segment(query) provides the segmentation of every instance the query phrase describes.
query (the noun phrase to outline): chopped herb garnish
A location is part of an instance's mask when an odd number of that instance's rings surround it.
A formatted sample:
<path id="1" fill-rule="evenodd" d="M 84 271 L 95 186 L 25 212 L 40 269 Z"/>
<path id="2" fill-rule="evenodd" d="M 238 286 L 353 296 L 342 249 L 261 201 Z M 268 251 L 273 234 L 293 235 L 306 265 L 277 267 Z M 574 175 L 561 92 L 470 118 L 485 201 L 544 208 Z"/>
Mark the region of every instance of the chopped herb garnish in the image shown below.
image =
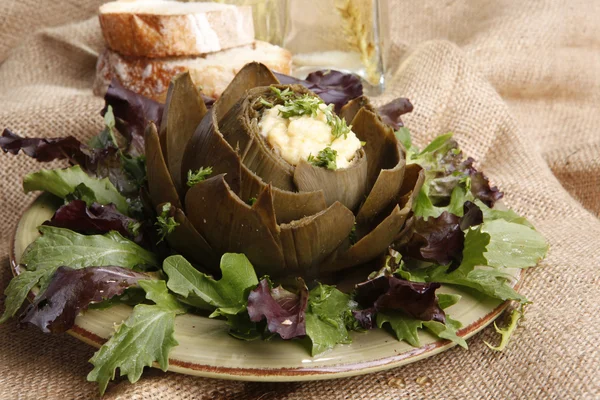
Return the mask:
<path id="1" fill-rule="evenodd" d="M 188 171 L 187 186 L 191 187 L 202 181 L 204 181 L 209 175 L 213 173 L 213 171 L 212 167 L 202 167 L 195 172 L 191 170 Z"/>
<path id="2" fill-rule="evenodd" d="M 327 123 L 331 128 L 331 134 L 337 139 L 343 136 L 345 140 L 348 134 L 351 130 L 351 126 L 347 126 L 346 121 L 338 116 L 334 111 L 334 104 L 321 108 L 321 106 L 325 104 L 321 98 L 306 94 L 298 96 L 288 88 L 282 91 L 275 87 L 271 86 L 271 89 L 280 100 L 284 101 L 279 110 L 279 115 L 284 118 L 289 118 L 299 116 L 308 115 L 314 118 L 319 110 L 325 115 Z M 275 106 L 261 97 L 259 100 L 264 106 L 271 108 Z"/>
<path id="3" fill-rule="evenodd" d="M 281 116 L 284 118 L 290 118 L 295 116 L 299 116 L 308 115 L 312 117 L 316 117 L 320 105 L 325 103 L 317 97 L 315 97 L 306 94 L 302 96 L 294 99 L 286 100 L 283 106 L 280 107 L 279 114 Z"/>
<path id="4" fill-rule="evenodd" d="M 270 108 L 274 107 L 274 104 L 268 101 L 261 97 L 257 100 L 264 106 Z"/>
<path id="5" fill-rule="evenodd" d="M 337 156 L 337 151 L 332 149 L 331 147 L 327 147 L 320 151 L 316 157 L 309 155 L 307 161 L 312 164 L 318 167 L 326 168 L 332 170 L 336 170 L 337 168 L 336 160 Z"/>
<path id="6" fill-rule="evenodd" d="M 273 92 L 280 100 L 285 101 L 291 100 L 295 97 L 295 93 L 293 92 L 288 88 L 284 89 L 283 91 L 278 88 L 274 86 L 270 86 L 270 87 Z"/>
<path id="7" fill-rule="evenodd" d="M 349 240 L 351 244 L 355 244 L 357 240 L 356 227 L 356 223 L 355 221 L 351 231 L 349 235 Z"/>
<path id="8" fill-rule="evenodd" d="M 142 224 L 140 222 L 136 221 L 131 221 L 128 225 L 128 230 L 133 237 L 137 237 L 140 233 L 141 226 Z"/>
<path id="9" fill-rule="evenodd" d="M 247 202 L 248 205 L 252 206 L 256 203 L 257 199 L 256 197 L 251 197 L 253 198 L 250 198 Z"/>
<path id="10" fill-rule="evenodd" d="M 169 215 L 171 208 L 171 203 L 165 203 L 162 207 L 161 214 L 157 216 L 157 221 L 155 224 L 158 228 L 157 230 L 159 234 L 159 239 L 158 243 L 162 242 L 168 235 L 172 233 L 177 226 L 179 226 L 179 223 L 175 221 L 173 217 Z"/>

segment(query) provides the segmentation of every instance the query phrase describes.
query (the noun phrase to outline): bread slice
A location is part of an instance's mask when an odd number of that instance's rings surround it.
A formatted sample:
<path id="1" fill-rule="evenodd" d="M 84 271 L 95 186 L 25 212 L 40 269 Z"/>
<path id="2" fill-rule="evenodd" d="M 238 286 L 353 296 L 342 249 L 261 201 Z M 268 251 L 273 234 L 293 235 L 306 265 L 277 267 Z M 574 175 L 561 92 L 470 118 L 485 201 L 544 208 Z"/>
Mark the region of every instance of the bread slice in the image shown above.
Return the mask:
<path id="1" fill-rule="evenodd" d="M 184 3 L 175 1 L 153 0 L 141 0 L 139 1 L 116 1 L 104 4 L 99 9 L 99 18 L 105 40 L 108 47 L 124 55 L 144 57 L 194 56 L 250 44 L 254 41 L 254 29 L 251 6 L 238 7 L 224 4 L 197 2 Z"/>
<path id="2" fill-rule="evenodd" d="M 94 85 L 94 93 L 100 96 L 104 95 L 112 79 L 116 78 L 122 85 L 128 89 L 161 102 L 165 101 L 169 84 L 172 78 L 179 73 L 189 71 L 194 83 L 199 86 L 204 94 L 217 99 L 240 69 L 246 64 L 253 61 L 261 62 L 274 71 L 290 75 L 291 63 L 291 52 L 282 48 L 265 42 L 257 41 L 251 45 L 245 46 L 197 57 L 189 57 L 154 59 L 142 57 L 127 57 L 110 50 L 105 50 L 99 57 L 96 68 L 96 79 Z"/>

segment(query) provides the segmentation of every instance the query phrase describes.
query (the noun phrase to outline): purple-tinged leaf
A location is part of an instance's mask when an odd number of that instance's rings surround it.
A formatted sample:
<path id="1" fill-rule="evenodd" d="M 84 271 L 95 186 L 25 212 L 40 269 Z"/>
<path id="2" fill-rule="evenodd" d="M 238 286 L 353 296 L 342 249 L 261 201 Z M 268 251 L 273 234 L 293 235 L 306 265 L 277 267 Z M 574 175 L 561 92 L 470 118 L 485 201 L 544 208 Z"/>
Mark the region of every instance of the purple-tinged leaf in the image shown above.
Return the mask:
<path id="1" fill-rule="evenodd" d="M 305 80 L 298 79 L 290 76 L 274 72 L 281 84 L 299 84 L 307 88 L 316 94 L 327 104 L 335 104 L 335 112 L 339 112 L 342 107 L 349 101 L 363 94 L 363 87 L 360 78 L 356 75 L 333 70 L 326 71 L 317 71 L 309 74 Z"/>
<path id="2" fill-rule="evenodd" d="M 454 261 L 460 260 L 464 244 L 464 234 L 460 227 L 460 217 L 445 211 L 437 218 L 431 217 L 426 220 L 420 217 L 415 219 L 412 228 L 412 234 L 407 234 L 403 236 L 402 243 L 396 244 L 396 249 L 404 256 L 425 261 L 433 262 L 444 265 Z"/>
<path id="3" fill-rule="evenodd" d="M 55 160 L 68 159 L 71 163 L 80 164 L 85 164 L 90 155 L 87 146 L 83 145 L 79 140 L 72 136 L 53 138 L 28 138 L 22 137 L 8 129 L 4 129 L 0 141 L 0 147 L 5 153 L 8 152 L 15 155 L 21 150 L 27 155 L 41 162 L 47 162 Z"/>
<path id="4" fill-rule="evenodd" d="M 412 112 L 413 110 L 413 106 L 409 99 L 405 98 L 397 98 L 386 104 L 378 108 L 377 107 L 377 112 L 381 117 L 384 123 L 385 123 L 392 127 L 395 131 L 404 125 L 401 119 L 401 115 Z"/>
<path id="5" fill-rule="evenodd" d="M 112 107 L 116 122 L 117 128 L 122 135 L 126 137 L 129 143 L 129 153 L 134 156 L 138 156 L 144 153 L 144 132 L 149 122 L 154 122 L 156 126 L 160 126 L 164 105 L 156 101 L 134 92 L 123 87 L 118 81 L 113 79 L 104 98 L 105 100 L 105 106 L 101 113 L 103 116 L 106 112 L 109 105 Z"/>
<path id="6" fill-rule="evenodd" d="M 470 227 L 479 225 L 483 223 L 483 213 L 481 209 L 474 203 L 470 201 L 466 201 L 463 206 L 463 215 L 460 220 L 460 229 L 464 231 Z"/>
<path id="7" fill-rule="evenodd" d="M 128 288 L 136 285 L 139 280 L 148 279 L 150 276 L 124 268 L 115 266 L 95 267 L 89 267 L 81 269 L 74 269 L 63 266 L 57 269 L 45 291 L 37 296 L 34 301 L 23 314 L 20 319 L 21 324 L 29 323 L 38 327 L 45 333 L 56 333 L 65 332 L 73 326 L 76 317 L 92 303 L 98 303 L 121 294 Z"/>
<path id="8" fill-rule="evenodd" d="M 374 307 L 361 310 L 353 310 L 352 313 L 354 317 L 362 328 L 368 330 L 373 329 L 376 325 L 376 311 Z"/>
<path id="9" fill-rule="evenodd" d="M 494 206 L 495 202 L 502 198 L 504 194 L 495 186 L 491 187 L 488 178 L 481 172 L 476 172 L 471 175 L 471 191 L 474 196 L 479 199 L 490 208 Z"/>
<path id="10" fill-rule="evenodd" d="M 306 333 L 305 312 L 308 300 L 308 290 L 303 281 L 299 280 L 299 293 L 297 294 L 288 291 L 280 286 L 272 289 L 268 279 L 262 279 L 257 288 L 249 293 L 247 308 L 251 321 L 256 322 L 266 318 L 268 330 L 273 333 L 277 333 L 284 339 L 289 339 L 300 336 L 304 336 Z"/>
<path id="11" fill-rule="evenodd" d="M 135 238 L 132 234 L 132 227 L 139 223 L 134 219 L 128 217 L 119 212 L 113 204 L 105 205 L 94 203 L 88 208 L 84 200 L 74 200 L 60 207 L 49 221 L 44 222 L 44 225 L 52 226 L 69 229 L 76 232 L 84 234 L 102 234 L 111 231 L 116 231 L 126 237 L 133 239 Z"/>
<path id="12" fill-rule="evenodd" d="M 445 322 L 445 313 L 439 306 L 435 291 L 440 287 L 440 283 L 424 283 L 412 282 L 401 279 L 394 276 L 387 276 L 383 275 L 359 284 L 356 286 L 355 299 L 361 306 L 367 309 L 372 307 L 377 311 L 388 311 L 390 310 L 401 311 L 414 318 L 424 321 L 428 321 L 432 320 L 441 322 Z"/>

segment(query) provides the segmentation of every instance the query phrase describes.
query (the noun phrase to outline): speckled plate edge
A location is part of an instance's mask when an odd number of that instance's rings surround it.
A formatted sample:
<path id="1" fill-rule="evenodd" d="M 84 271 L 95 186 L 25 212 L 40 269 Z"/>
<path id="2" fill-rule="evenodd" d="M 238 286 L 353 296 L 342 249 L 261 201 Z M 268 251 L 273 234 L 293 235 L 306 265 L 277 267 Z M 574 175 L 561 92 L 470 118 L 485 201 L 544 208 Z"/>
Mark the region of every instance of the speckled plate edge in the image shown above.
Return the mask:
<path id="1" fill-rule="evenodd" d="M 364 361 L 322 366 L 286 368 L 240 368 L 191 362 L 178 358 L 169 358 L 169 371 L 197 376 L 222 379 L 264 382 L 282 382 L 320 380 L 349 377 L 382 371 L 398 367 L 436 355 L 456 345 L 452 342 L 447 340 L 437 340 L 421 347 L 379 358 Z M 510 302 L 506 301 L 498 305 L 480 318 L 459 330 L 457 334 L 467 340 L 494 321 L 508 306 Z M 21 231 L 25 215 L 38 203 L 48 201 L 52 196 L 43 193 L 27 207 L 20 217 L 19 221 L 11 235 L 11 246 L 9 256 L 10 264 L 13 275 L 19 274 L 16 252 L 16 241 Z M 96 333 L 82 327 L 78 322 L 87 315 L 79 316 L 72 329 L 67 332 L 78 340 L 98 348 L 107 340 Z M 517 282 L 514 288 L 518 289 L 522 272 L 518 270 L 515 275 Z M 207 319 L 200 316 L 188 316 L 192 318 Z M 29 301 L 33 300 L 34 294 L 30 292 Z M 253 346 L 253 342 L 244 342 L 248 346 Z M 123 308 L 132 308 L 125 306 L 117 306 Z"/>

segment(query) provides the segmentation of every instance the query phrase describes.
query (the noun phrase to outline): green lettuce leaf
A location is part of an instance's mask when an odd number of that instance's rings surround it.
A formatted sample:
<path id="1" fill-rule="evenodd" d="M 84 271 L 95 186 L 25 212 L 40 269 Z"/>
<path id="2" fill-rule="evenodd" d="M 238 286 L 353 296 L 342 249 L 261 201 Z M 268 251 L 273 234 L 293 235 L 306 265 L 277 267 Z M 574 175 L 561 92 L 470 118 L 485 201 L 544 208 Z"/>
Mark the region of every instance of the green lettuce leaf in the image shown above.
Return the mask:
<path id="1" fill-rule="evenodd" d="M 351 339 L 348 331 L 349 326 L 355 326 L 353 317 L 351 311 L 356 308 L 356 304 L 351 300 L 350 296 L 342 292 L 331 286 L 320 284 L 310 291 L 306 315 L 306 333 L 312 344 L 311 351 L 311 355 L 314 356 L 332 348 L 337 344 L 342 343 L 351 343 Z"/>
<path id="2" fill-rule="evenodd" d="M 463 326 L 460 322 L 451 318 L 446 314 L 446 324 L 436 321 L 422 321 L 408 316 L 402 312 L 392 311 L 378 312 L 376 319 L 378 328 L 382 328 L 387 322 L 399 341 L 405 341 L 414 347 L 421 347 L 418 331 L 420 329 L 426 329 L 438 337 L 452 341 L 464 348 L 468 348 L 466 341 L 461 337 L 457 335 L 457 331 Z M 461 295 L 445 294 L 437 294 L 439 306 L 444 309 L 456 303 L 460 300 Z"/>
<path id="3" fill-rule="evenodd" d="M 84 184 L 86 188 L 92 191 L 97 202 L 101 204 L 106 204 L 113 203 L 121 213 L 128 215 L 128 204 L 126 198 L 120 194 L 113 184 L 107 178 L 99 179 L 91 177 L 84 172 L 79 165 L 64 169 L 44 170 L 26 175 L 23 180 L 23 188 L 26 193 L 38 190 L 49 192 L 59 197 L 64 198 L 73 193 L 79 185 Z"/>
<path id="4" fill-rule="evenodd" d="M 27 270 L 14 277 L 4 293 L 7 297 L 5 310 L 0 323 L 13 316 L 25 300 L 29 291 L 38 284 L 44 289 L 57 268 L 64 265 L 77 269 L 93 266 L 106 266 L 115 265 L 130 269 L 140 266 L 147 266 L 158 267 L 159 262 L 155 255 L 113 231 L 103 235 L 82 235 L 67 229 L 48 226 L 40 226 L 39 229 L 42 235 L 27 247 L 22 257 L 21 263 L 25 265 Z"/>
<path id="5" fill-rule="evenodd" d="M 523 303 L 528 302 L 526 298 L 515 291 L 509 284 L 513 278 L 502 268 L 525 268 L 533 266 L 544 257 L 547 251 L 547 244 L 542 236 L 536 231 L 525 225 L 500 219 L 485 222 L 477 227 L 469 228 L 466 233 L 462 264 L 455 270 L 448 273 L 449 266 L 434 266 L 424 270 L 402 271 L 401 275 L 432 282 L 452 284 L 469 287 L 489 296 L 503 300 L 516 300 Z M 491 268 L 474 268 L 478 266 L 488 266 Z"/>
<path id="6" fill-rule="evenodd" d="M 24 271 L 12 279 L 4 292 L 6 296 L 5 303 L 5 309 L 3 314 L 0 318 L 0 324 L 5 322 L 15 315 L 27 297 L 28 294 L 48 272 L 44 269 L 34 271 Z"/>
<path id="7" fill-rule="evenodd" d="M 258 285 L 258 280 L 253 267 L 244 254 L 227 253 L 222 256 L 220 266 L 222 273 L 222 278 L 218 281 L 210 276 L 198 271 L 183 257 L 179 255 L 171 256 L 164 260 L 163 269 L 169 278 L 167 284 L 170 290 L 184 298 L 191 304 L 206 309 L 208 305 L 214 311 L 209 317 L 224 316 L 232 316 L 246 310 L 248 293 Z"/>
<path id="8" fill-rule="evenodd" d="M 437 293 L 438 300 L 438 304 L 440 308 L 445 309 L 459 302 L 462 296 L 457 294 L 455 294 Z"/>
<path id="9" fill-rule="evenodd" d="M 164 281 L 143 280 L 138 283 L 146 292 L 146 299 L 154 301 L 155 305 L 139 304 L 135 306 L 132 313 L 125 322 L 121 324 L 116 332 L 94 355 L 90 360 L 94 367 L 87 377 L 88 381 L 98 382 L 101 394 L 105 392 L 109 380 L 114 379 L 117 367 L 120 371 L 120 376 L 127 376 L 131 383 L 135 383 L 140 377 L 145 366 L 151 366 L 156 361 L 162 370 L 166 371 L 168 367 L 168 357 L 170 350 L 179 344 L 174 337 L 174 323 L 176 315 L 185 313 L 185 309 L 179 303 L 175 297 L 169 293 Z"/>

